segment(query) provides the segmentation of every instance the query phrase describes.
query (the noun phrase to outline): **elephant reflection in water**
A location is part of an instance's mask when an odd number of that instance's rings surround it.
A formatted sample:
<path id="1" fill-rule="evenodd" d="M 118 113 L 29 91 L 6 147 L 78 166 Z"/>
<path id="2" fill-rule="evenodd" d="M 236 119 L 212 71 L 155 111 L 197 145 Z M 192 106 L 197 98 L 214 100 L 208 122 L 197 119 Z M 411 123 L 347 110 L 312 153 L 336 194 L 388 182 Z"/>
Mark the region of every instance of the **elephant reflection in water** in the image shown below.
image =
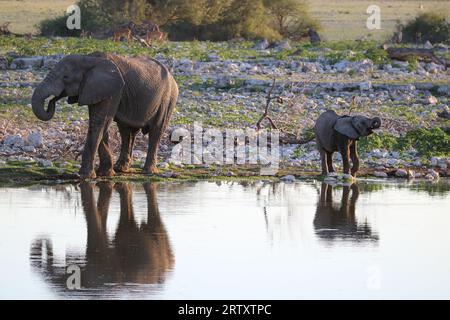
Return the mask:
<path id="1" fill-rule="evenodd" d="M 117 183 L 113 186 L 111 182 L 102 181 L 97 183 L 99 194 L 97 203 L 95 202 L 94 185 L 87 182 L 80 184 L 82 204 L 87 224 L 87 244 L 85 254 L 67 254 L 65 265 L 59 267 L 53 256 L 52 244 L 50 239 L 42 238 L 35 241 L 31 247 L 31 265 L 57 286 L 66 286 L 66 280 L 69 275 L 65 271 L 65 266 L 75 264 L 81 266 L 81 283 L 82 289 L 96 288 L 110 283 L 119 284 L 127 283 L 146 284 L 160 284 L 164 282 L 167 272 L 173 268 L 174 260 L 167 233 L 160 217 L 156 197 L 156 184 L 143 184 L 146 195 L 148 212 L 146 222 L 139 224 L 135 219 L 132 201 L 132 189 L 129 183 Z M 113 188 L 120 194 L 120 217 L 113 241 L 108 240 L 107 227 L 107 219 Z"/>
<path id="2" fill-rule="evenodd" d="M 314 220 L 314 227 L 318 236 L 323 239 L 331 241 L 335 239 L 341 239 L 355 241 L 378 241 L 378 235 L 372 232 L 370 225 L 366 222 L 360 225 L 355 217 L 355 206 L 359 196 L 359 189 L 356 183 L 349 186 L 343 186 L 343 192 L 340 205 L 333 204 L 333 186 L 324 182 L 321 186 L 320 195 Z M 350 198 L 350 190 L 352 194 Z"/>

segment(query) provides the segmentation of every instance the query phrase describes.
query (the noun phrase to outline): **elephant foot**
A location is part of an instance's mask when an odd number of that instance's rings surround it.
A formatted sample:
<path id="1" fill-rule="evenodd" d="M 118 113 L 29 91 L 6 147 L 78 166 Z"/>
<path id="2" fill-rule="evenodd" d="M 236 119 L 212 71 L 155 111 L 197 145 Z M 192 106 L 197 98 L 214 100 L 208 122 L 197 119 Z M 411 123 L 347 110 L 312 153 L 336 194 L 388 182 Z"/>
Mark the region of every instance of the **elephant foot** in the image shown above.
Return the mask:
<path id="1" fill-rule="evenodd" d="M 157 174 L 159 171 L 156 166 L 153 165 L 153 166 L 148 167 L 144 168 L 143 172 L 145 173 L 143 174 Z"/>
<path id="2" fill-rule="evenodd" d="M 80 171 L 79 174 L 81 180 L 85 180 L 94 179 L 97 177 L 95 171 L 93 170 L 88 172 L 82 171 Z"/>
<path id="3" fill-rule="evenodd" d="M 115 171 L 112 169 L 105 169 L 99 168 L 96 173 L 98 177 L 99 176 L 106 177 L 111 177 L 115 175 Z"/>
<path id="4" fill-rule="evenodd" d="M 114 166 L 114 171 L 117 172 L 125 173 L 129 172 L 129 170 L 130 166 L 127 164 L 123 164 L 119 163 Z"/>

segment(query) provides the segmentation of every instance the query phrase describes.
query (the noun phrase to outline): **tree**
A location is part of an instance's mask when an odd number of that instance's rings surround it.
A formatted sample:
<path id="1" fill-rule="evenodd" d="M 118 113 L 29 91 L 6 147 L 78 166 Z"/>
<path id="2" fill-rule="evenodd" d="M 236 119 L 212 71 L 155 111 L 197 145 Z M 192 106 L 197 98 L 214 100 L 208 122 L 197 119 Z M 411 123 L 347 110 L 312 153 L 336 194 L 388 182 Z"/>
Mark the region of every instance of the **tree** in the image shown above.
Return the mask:
<path id="1" fill-rule="evenodd" d="M 445 15 L 437 13 L 427 12 L 429 13 L 423 13 L 418 16 L 413 20 L 408 23 L 404 26 L 399 26 L 402 28 L 403 38 L 403 42 L 416 42 L 423 43 L 427 41 L 434 43 L 442 42 L 446 42 L 450 41 L 450 23 L 446 21 Z"/>
<path id="2" fill-rule="evenodd" d="M 318 28 L 318 24 L 312 20 L 307 13 L 306 7 L 304 3 L 298 0 L 263 0 L 268 13 L 272 18 L 272 22 L 274 29 L 284 37 L 301 36 L 305 35 L 310 27 L 316 29 Z"/>
<path id="3" fill-rule="evenodd" d="M 227 11 L 224 14 L 224 18 L 222 22 L 227 28 L 227 31 L 229 38 L 238 37 L 251 38 L 267 38 L 273 40 L 280 38 L 280 34 L 270 27 L 270 21 L 266 14 L 264 4 L 262 0 L 233 0 Z"/>

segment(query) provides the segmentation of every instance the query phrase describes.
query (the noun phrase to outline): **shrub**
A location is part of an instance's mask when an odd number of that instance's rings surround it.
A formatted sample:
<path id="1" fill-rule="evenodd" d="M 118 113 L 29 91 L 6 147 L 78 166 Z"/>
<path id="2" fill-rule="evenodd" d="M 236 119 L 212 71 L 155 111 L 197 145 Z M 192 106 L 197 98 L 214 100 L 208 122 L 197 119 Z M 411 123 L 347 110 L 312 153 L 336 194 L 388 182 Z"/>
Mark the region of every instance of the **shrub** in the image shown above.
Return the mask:
<path id="1" fill-rule="evenodd" d="M 399 28 L 402 32 L 402 42 L 419 42 L 423 43 L 429 41 L 433 43 L 446 42 L 450 42 L 450 23 L 446 20 L 445 16 L 441 14 L 428 12 L 421 14 L 411 21 L 404 26 L 400 26 Z"/>
<path id="2" fill-rule="evenodd" d="M 296 0 L 155 0 L 80 0 L 76 3 L 81 7 L 82 29 L 88 31 L 95 31 L 122 24 L 131 21 L 139 24 L 145 20 L 150 20 L 169 32 L 171 40 L 208 40 L 219 41 L 242 37 L 248 39 L 266 38 L 273 41 L 285 37 L 305 35 L 310 27 L 317 28 L 317 23 L 309 17 L 303 4 Z M 67 15 L 41 21 L 39 26 L 42 35 L 67 36 L 77 36 L 82 32 L 78 30 L 67 30 L 66 25 Z"/>
<path id="3" fill-rule="evenodd" d="M 403 136 L 399 138 L 396 147 L 397 149 L 402 151 L 414 148 L 420 155 L 428 157 L 433 156 L 448 156 L 450 153 L 450 138 L 448 134 L 441 129 L 437 127 L 430 129 L 420 128 L 409 131 Z"/>
<path id="4" fill-rule="evenodd" d="M 81 29 L 87 31 L 93 31 L 103 29 L 111 25 L 113 20 L 104 12 L 100 9 L 99 4 L 95 1 L 87 0 L 83 0 L 76 3 L 80 7 L 81 15 Z M 48 36 L 79 36 L 82 30 L 71 30 L 67 28 L 66 23 L 68 16 L 66 15 L 48 19 L 41 21 L 38 27 L 41 35 Z"/>
<path id="5" fill-rule="evenodd" d="M 369 136 L 360 138 L 359 143 L 359 149 L 363 152 L 368 152 L 375 149 L 385 149 L 390 150 L 395 149 L 397 142 L 397 138 L 389 133 L 380 133 L 374 134 Z"/>

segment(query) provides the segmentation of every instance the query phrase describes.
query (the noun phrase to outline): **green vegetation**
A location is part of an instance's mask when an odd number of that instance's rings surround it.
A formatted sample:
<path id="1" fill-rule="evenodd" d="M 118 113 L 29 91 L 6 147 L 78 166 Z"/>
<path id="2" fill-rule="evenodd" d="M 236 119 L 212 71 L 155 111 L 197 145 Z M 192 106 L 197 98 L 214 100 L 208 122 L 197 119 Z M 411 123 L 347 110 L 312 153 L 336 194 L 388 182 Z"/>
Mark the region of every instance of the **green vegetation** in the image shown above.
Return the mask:
<path id="1" fill-rule="evenodd" d="M 317 27 L 318 23 L 309 16 L 304 3 L 297 0 L 129 0 L 125 1 L 119 0 L 79 0 L 77 3 L 81 8 L 82 24 L 82 30 L 96 31 L 126 23 L 132 21 L 138 24 L 147 21 L 151 21 L 159 25 L 169 33 L 171 39 L 178 40 L 210 40 L 219 41 L 242 37 L 247 39 L 264 38 L 275 40 L 284 37 L 300 36 L 305 35 L 310 27 Z M 79 36 L 81 30 L 72 31 L 67 29 L 65 23 L 67 16 L 63 15 L 41 21 L 39 27 L 42 35 Z"/>
<path id="2" fill-rule="evenodd" d="M 450 153 L 450 136 L 441 129 L 437 127 L 429 129 L 423 128 L 414 129 L 399 137 L 396 137 L 387 133 L 374 134 L 360 139 L 359 148 L 362 152 L 367 152 L 376 149 L 380 149 L 400 151 L 416 150 L 422 157 L 441 156 L 449 157 Z"/>
<path id="3" fill-rule="evenodd" d="M 450 22 L 447 21 L 445 15 L 440 13 L 427 12 L 419 15 L 414 19 L 403 26 L 400 25 L 399 28 L 403 34 L 402 41 L 405 42 L 423 43 L 429 40 L 431 43 L 448 42 L 450 41 Z"/>
<path id="4" fill-rule="evenodd" d="M 450 136 L 438 127 L 430 129 L 420 128 L 409 131 L 406 134 L 399 138 L 396 148 L 399 150 L 407 150 L 412 148 L 418 151 L 420 155 L 428 157 L 433 156 L 450 156 Z"/>
<path id="5" fill-rule="evenodd" d="M 217 42 L 204 41 L 180 42 L 170 42 L 154 43 L 150 48 L 144 47 L 137 42 L 124 43 L 105 40 L 78 38 L 53 38 L 37 37 L 30 40 L 22 37 L 8 36 L 0 36 L 0 55 L 4 55 L 11 51 L 23 56 L 66 54 L 84 54 L 91 53 L 96 51 L 121 54 L 133 56 L 142 55 L 156 56 L 157 54 L 168 57 L 181 58 L 187 58 L 194 61 L 208 61 L 209 55 L 214 54 L 224 60 L 267 59 L 283 60 L 294 59 L 302 59 L 313 61 L 324 58 L 332 62 L 343 60 L 358 61 L 368 58 L 372 60 L 377 64 L 383 64 L 390 61 L 384 50 L 380 49 L 380 43 L 372 41 L 351 42 L 353 41 L 325 42 L 315 46 L 309 43 L 292 41 L 290 49 L 280 50 L 260 51 L 252 49 L 254 41 L 239 41 Z"/>

